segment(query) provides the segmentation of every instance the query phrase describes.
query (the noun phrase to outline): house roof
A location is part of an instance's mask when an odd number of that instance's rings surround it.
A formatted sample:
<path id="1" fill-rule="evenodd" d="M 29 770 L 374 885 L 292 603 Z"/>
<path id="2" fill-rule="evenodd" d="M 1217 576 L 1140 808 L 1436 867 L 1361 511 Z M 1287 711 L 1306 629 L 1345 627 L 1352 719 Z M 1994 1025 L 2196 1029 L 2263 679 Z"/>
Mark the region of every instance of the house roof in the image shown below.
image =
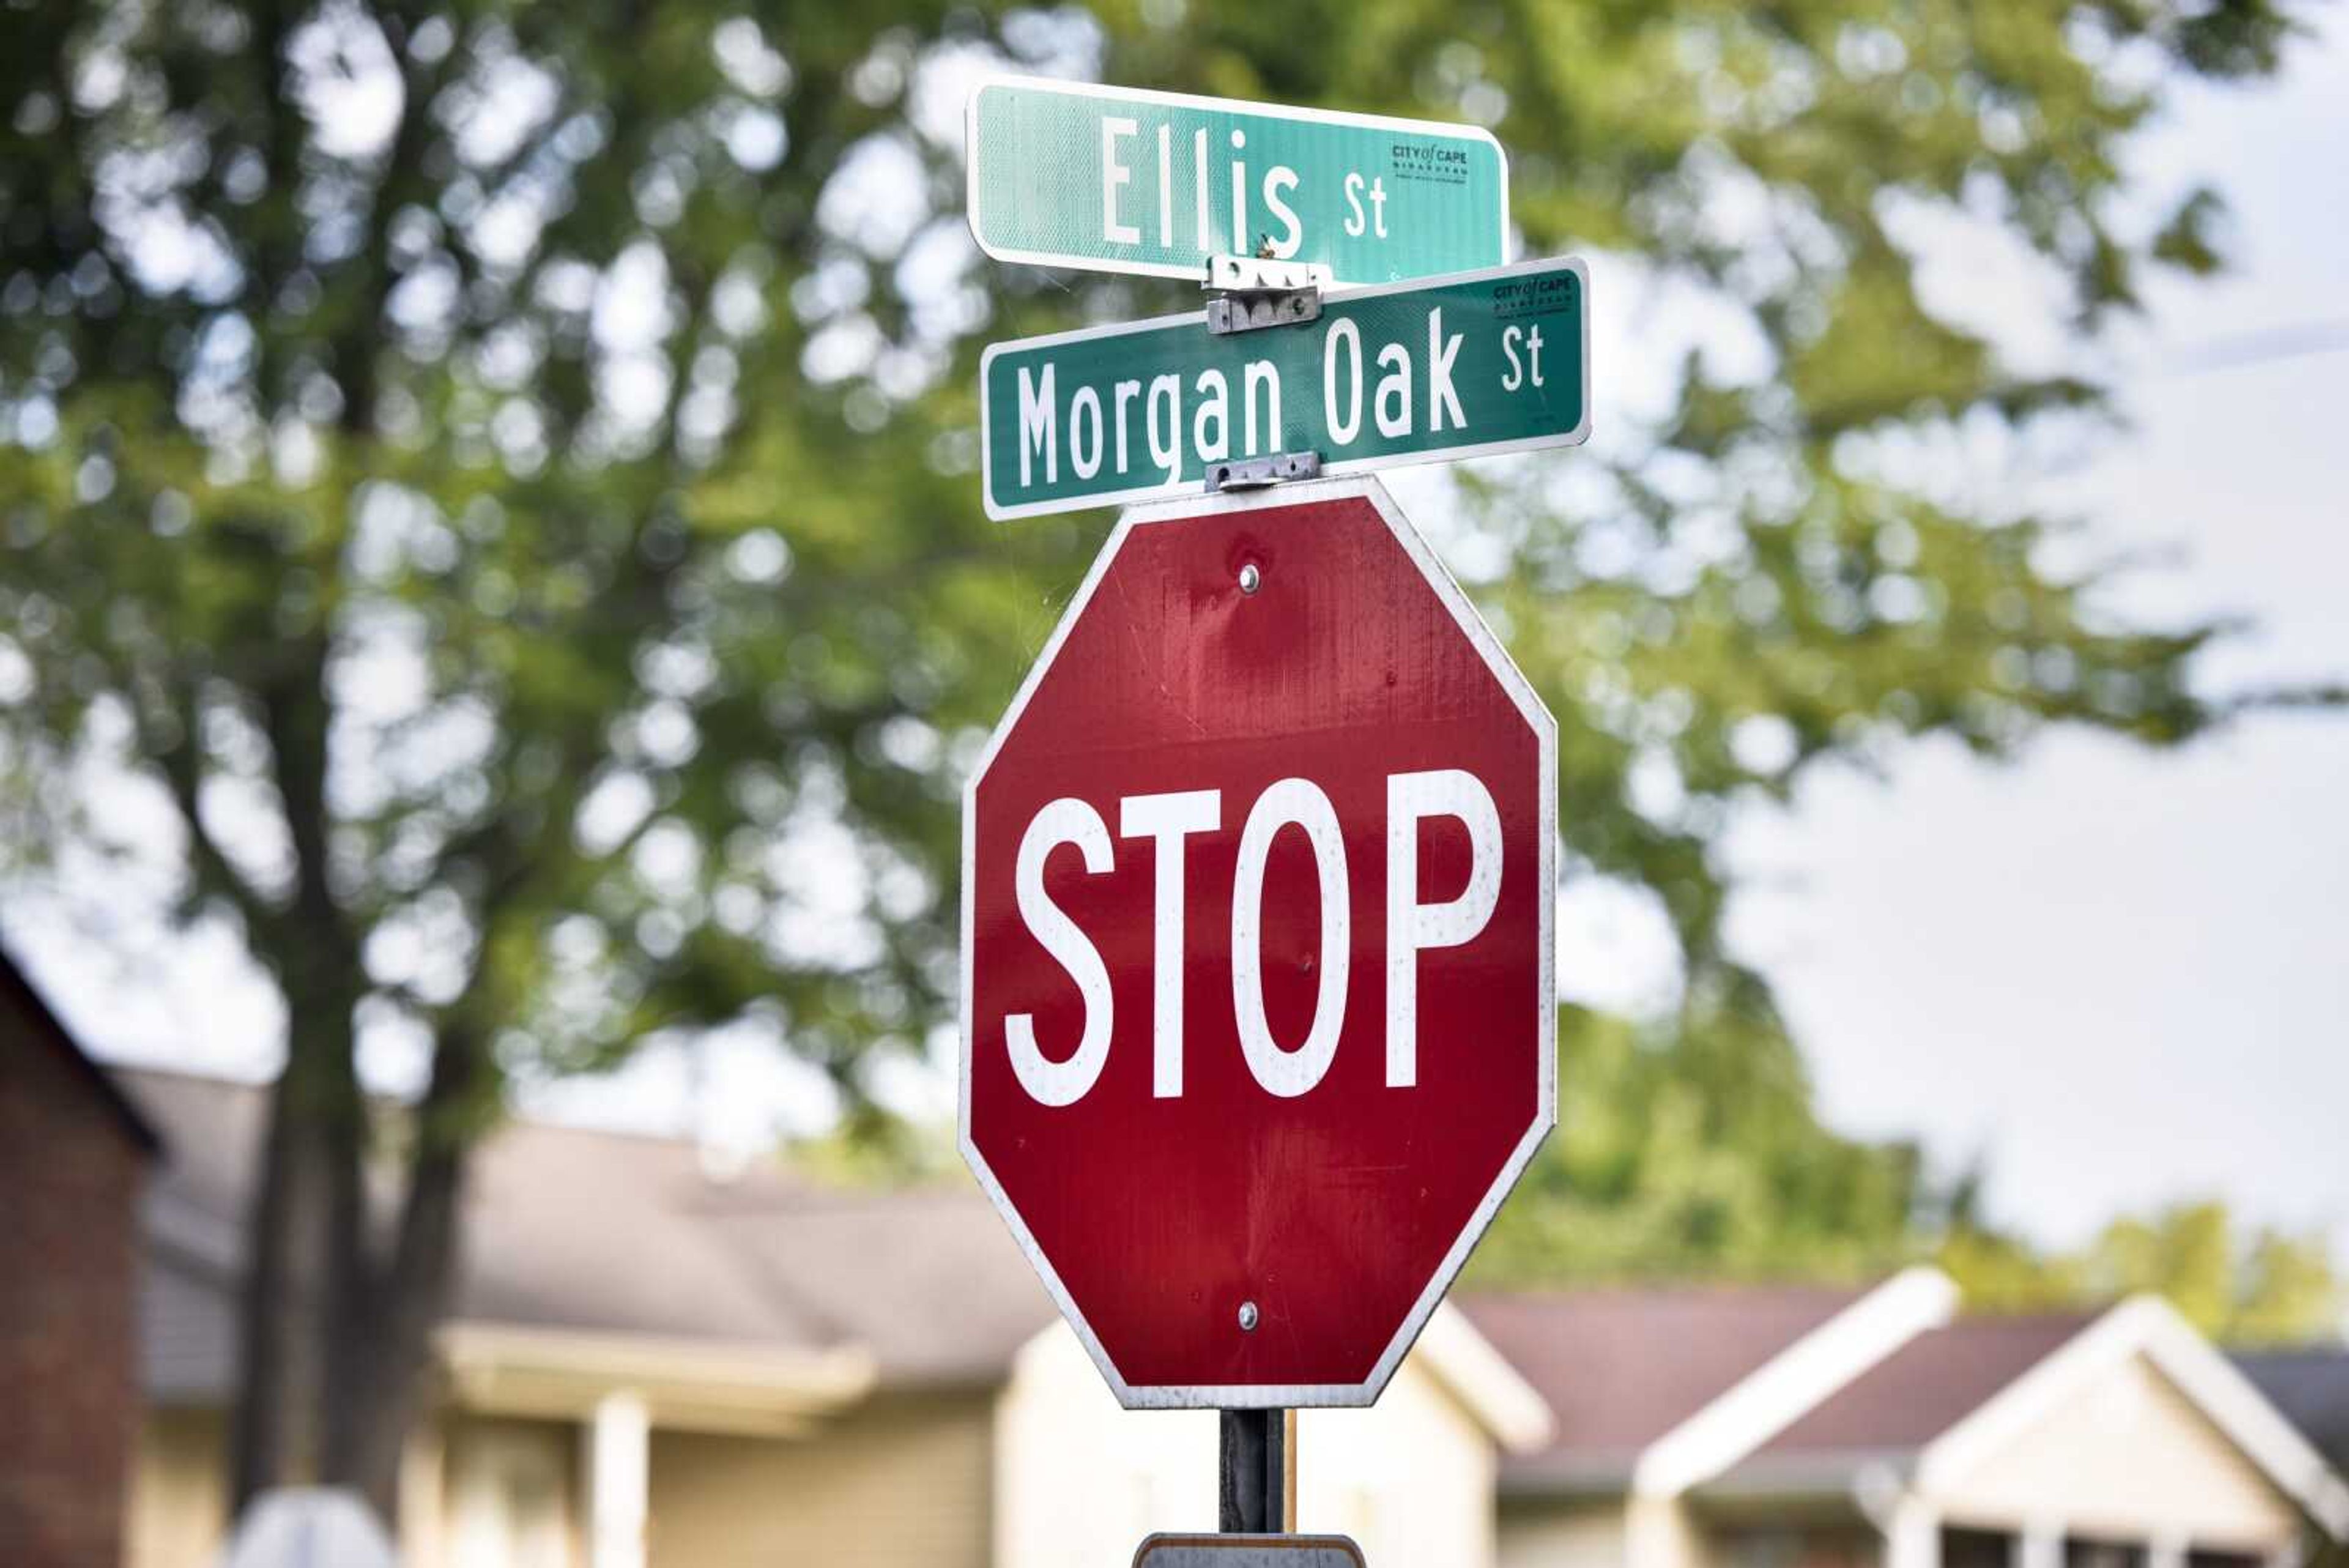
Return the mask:
<path id="1" fill-rule="evenodd" d="M 2094 1314 L 1973 1318 L 1922 1333 L 1799 1417 L 1754 1451 L 1757 1461 L 1795 1454 L 1881 1453 L 1918 1449 L 1952 1427 L 2094 1321 Z"/>
<path id="2" fill-rule="evenodd" d="M 2311 1345 L 2286 1349 L 2236 1353 L 2232 1359 L 2243 1374 L 2336 1468 L 2349 1472 L 2349 1345 Z"/>
<path id="3" fill-rule="evenodd" d="M 448 1367 L 471 1395 L 528 1414 L 531 1400 L 567 1400 L 599 1376 L 659 1386 L 709 1419 L 797 1419 L 883 1387 L 987 1386 L 1005 1379 L 1019 1351 L 1054 1322 L 1053 1306 L 983 1195 L 961 1183 L 890 1193 L 840 1192 L 761 1163 L 734 1173 L 713 1167 L 689 1141 L 511 1122 L 478 1151 L 470 1180 Z M 1847 1489 L 1857 1466 L 1897 1456 L 1929 1469 L 1962 1431 L 1975 1446 L 2016 1407 L 2123 1355 L 2146 1354 L 2335 1532 L 2349 1537 L 2349 1492 L 2242 1376 L 2159 1303 L 2139 1299 L 2092 1321 L 2080 1315 L 1951 1321 L 1955 1289 L 1933 1270 L 1912 1270 L 1868 1290 L 1798 1286 L 1591 1289 L 1467 1296 L 1428 1328 L 1417 1354 L 1509 1451 L 1499 1477 L 1504 1494 L 1782 1489 L 1803 1477 Z M 149 1268 L 140 1306 L 149 1396 L 167 1403 L 217 1404 L 235 1381 L 235 1293 L 267 1096 L 260 1086 L 141 1070 L 120 1082 L 176 1149 L 145 1199 Z M 2349 1407 L 2349 1353 L 2253 1366 L 2302 1426 Z"/>
<path id="4" fill-rule="evenodd" d="M 453 1322 L 460 1360 L 501 1359 L 512 1387 L 543 1389 L 550 1370 L 623 1364 L 644 1372 L 649 1355 L 674 1381 L 740 1381 L 752 1366 L 799 1370 L 821 1388 L 979 1386 L 1003 1381 L 1020 1348 L 1058 1319 L 1053 1304 L 985 1196 L 964 1181 L 890 1192 L 840 1191 L 761 1162 L 731 1173 L 712 1166 L 692 1142 L 512 1121 L 477 1150 L 468 1185 Z M 188 1155 L 151 1185 L 146 1211 L 149 1268 L 141 1306 L 149 1395 L 172 1404 L 217 1404 L 234 1386 L 235 1295 L 243 1264 L 243 1230 L 267 1101 L 262 1086 L 140 1070 L 122 1081 Z M 1421 1339 L 1422 1360 L 1506 1448 L 1523 1447 L 1547 1436 L 1547 1411 L 1468 1324 L 1444 1313 Z"/>
<path id="5" fill-rule="evenodd" d="M 104 1069 L 92 1062 L 4 948 L 0 950 L 0 1020 L 12 1014 L 22 1019 L 33 1038 L 57 1054 L 71 1073 L 93 1093 L 136 1147 L 152 1155 L 162 1147 L 154 1129 L 118 1088 Z"/>
<path id="6" fill-rule="evenodd" d="M 832 1191 L 758 1164 L 731 1176 L 717 1169 L 688 1142 L 515 1121 L 481 1147 L 469 1183 L 454 1319 L 513 1326 L 821 1354 L 852 1345 L 871 1355 L 879 1379 L 902 1386 L 999 1377 L 1018 1346 L 1053 1319 L 1051 1304 L 981 1194 L 957 1187 L 887 1196 Z M 157 1396 L 189 1401 L 224 1397 L 234 1377 L 233 1293 L 243 1267 L 243 1228 L 266 1102 L 261 1087 L 161 1072 L 124 1072 L 124 1085 L 185 1153 L 149 1193 L 148 1386 Z M 889 1245 L 873 1245 L 875 1225 L 886 1222 Z"/>
<path id="7" fill-rule="evenodd" d="M 1702 1495 L 1859 1493 L 1871 1473 L 1905 1474 L 1927 1492 L 1950 1483 L 2120 1367 L 2141 1359 L 2215 1426 L 2242 1456 L 2335 1540 L 2349 1540 L 2349 1486 L 2258 1386 L 2162 1300 L 2139 1294 L 2099 1314 L 1973 1319 L 1917 1334 L 1700 1486 Z"/>
<path id="8" fill-rule="evenodd" d="M 2349 1540 L 2349 1490 L 2305 1438 L 2349 1431 L 2349 1348 L 2245 1360 L 2269 1386 L 2290 1390 L 2275 1403 L 2160 1300 L 2137 1296 L 2103 1312 L 1957 1318 L 1955 1285 L 1937 1271 L 1920 1267 L 1863 1291 L 1774 1288 L 1581 1290 L 1471 1298 L 1468 1314 L 1554 1408 L 1555 1441 L 1504 1461 L 1499 1484 L 1505 1501 L 1574 1494 L 1858 1499 L 1872 1475 L 1909 1475 L 1922 1486 L 1934 1475 L 1960 1473 L 2086 1382 L 2142 1355 L 2271 1479 L 2336 1539 Z"/>
<path id="9" fill-rule="evenodd" d="M 1806 1335 L 1861 1300 L 1864 1290 L 1799 1286 L 1578 1289 L 1470 1296 L 1462 1303 L 1472 1321 L 1549 1404 L 1556 1418 L 1553 1439 L 1547 1449 L 1508 1460 L 1502 1480 L 1506 1490 L 1612 1489 L 1626 1485 L 1639 1454 Z"/>

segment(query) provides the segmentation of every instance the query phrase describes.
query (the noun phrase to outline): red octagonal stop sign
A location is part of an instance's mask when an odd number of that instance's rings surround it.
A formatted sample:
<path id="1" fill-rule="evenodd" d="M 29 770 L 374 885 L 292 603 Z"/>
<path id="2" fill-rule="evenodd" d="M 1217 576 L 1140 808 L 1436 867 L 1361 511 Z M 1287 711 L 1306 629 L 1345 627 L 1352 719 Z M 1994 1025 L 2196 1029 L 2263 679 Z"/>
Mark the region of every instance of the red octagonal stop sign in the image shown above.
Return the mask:
<path id="1" fill-rule="evenodd" d="M 962 1147 L 968 1160 L 1123 1403 L 1130 1407 L 1345 1405 L 1373 1401 L 1555 1116 L 1551 911 L 1555 881 L 1555 724 L 1466 601 L 1376 483 L 1358 480 L 1139 510 L 1123 519 L 1004 720 L 970 784 L 965 812 Z"/>

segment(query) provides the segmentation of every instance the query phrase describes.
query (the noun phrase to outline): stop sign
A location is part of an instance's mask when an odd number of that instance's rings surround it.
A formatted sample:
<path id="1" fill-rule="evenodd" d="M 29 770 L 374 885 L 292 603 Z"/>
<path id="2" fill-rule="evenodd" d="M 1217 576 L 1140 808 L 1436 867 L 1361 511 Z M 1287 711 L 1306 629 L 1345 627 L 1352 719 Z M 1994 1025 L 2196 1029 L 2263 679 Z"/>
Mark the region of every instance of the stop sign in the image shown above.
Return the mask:
<path id="1" fill-rule="evenodd" d="M 1358 1405 L 1373 1401 L 1554 1118 L 1555 723 L 1457 588 L 1375 482 L 1354 480 L 1161 505 L 1124 516 L 990 742 L 965 799 L 962 1151 L 1122 1402 L 1130 1407 Z"/>

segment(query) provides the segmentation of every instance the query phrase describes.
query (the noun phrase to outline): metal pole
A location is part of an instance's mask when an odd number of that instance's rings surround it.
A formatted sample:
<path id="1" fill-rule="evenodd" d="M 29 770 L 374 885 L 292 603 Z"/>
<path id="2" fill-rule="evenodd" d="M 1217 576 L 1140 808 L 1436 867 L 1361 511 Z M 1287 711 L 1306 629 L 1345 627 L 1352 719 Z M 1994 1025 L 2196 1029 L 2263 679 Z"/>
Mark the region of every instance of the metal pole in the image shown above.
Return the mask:
<path id="1" fill-rule="evenodd" d="M 1220 1411 L 1219 1465 L 1219 1530 L 1227 1533 L 1287 1533 L 1294 1531 L 1294 1411 L 1283 1410 L 1226 1410 Z"/>

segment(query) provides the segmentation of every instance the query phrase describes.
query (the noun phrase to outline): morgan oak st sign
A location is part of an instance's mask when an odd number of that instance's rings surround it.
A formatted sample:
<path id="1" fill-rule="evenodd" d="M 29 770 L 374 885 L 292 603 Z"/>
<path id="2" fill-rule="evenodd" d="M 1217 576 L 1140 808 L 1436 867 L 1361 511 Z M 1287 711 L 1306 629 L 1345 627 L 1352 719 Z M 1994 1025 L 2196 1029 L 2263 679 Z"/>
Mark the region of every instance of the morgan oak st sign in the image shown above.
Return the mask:
<path id="1" fill-rule="evenodd" d="M 1556 725 L 1481 620 L 1374 480 L 1354 478 L 1136 510 L 1123 517 L 988 745 L 965 798 L 961 1131 L 963 1152 L 1120 1399 L 1129 1407 L 1361 1405 L 1373 1402 L 1555 1117 L 1552 914 L 1557 837 Z"/>
<path id="2" fill-rule="evenodd" d="M 996 344 L 984 352 L 981 373 L 981 446 L 985 507 L 994 519 L 1197 493 L 1219 466 L 1279 453 L 1316 452 L 1325 474 L 1579 443 L 1589 432 L 1588 276 L 1581 261 L 1563 258 L 1325 296 L 1318 319 L 1235 333 L 1210 333 L 1199 313 Z"/>

